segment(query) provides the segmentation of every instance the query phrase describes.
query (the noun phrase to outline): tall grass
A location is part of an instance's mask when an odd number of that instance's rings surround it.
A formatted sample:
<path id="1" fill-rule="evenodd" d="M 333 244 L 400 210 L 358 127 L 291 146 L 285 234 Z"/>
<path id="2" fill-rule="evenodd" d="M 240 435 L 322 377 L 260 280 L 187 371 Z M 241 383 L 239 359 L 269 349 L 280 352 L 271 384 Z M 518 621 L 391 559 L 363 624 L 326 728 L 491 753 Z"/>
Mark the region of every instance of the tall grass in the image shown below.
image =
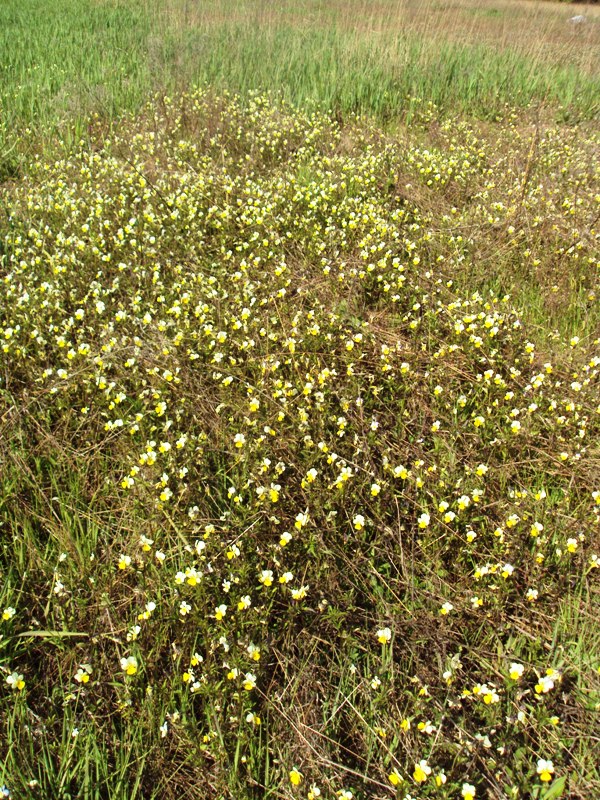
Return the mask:
<path id="1" fill-rule="evenodd" d="M 6 157 L 16 133 L 28 127 L 55 126 L 66 120 L 82 121 L 93 110 L 108 117 L 138 108 L 149 91 L 206 82 L 244 93 L 250 90 L 275 90 L 294 104 L 315 103 L 322 107 L 385 117 L 401 114 L 414 97 L 433 102 L 446 111 L 493 116 L 506 105 L 546 104 L 578 117 L 593 117 L 599 109 L 600 79 L 593 45 L 598 43 L 598 22 L 592 19 L 582 38 L 570 31 L 563 14 L 556 28 L 556 11 L 536 12 L 537 16 L 519 16 L 511 6 L 441 9 L 433 2 L 364 3 L 358 0 L 343 7 L 332 1 L 324 3 L 235 4 L 220 0 L 198 6 L 183 0 L 132 0 L 128 2 L 92 2 L 88 0 L 58 0 L 51 4 L 38 0 L 7 0 L 0 7 L 0 153 Z"/>
<path id="2" fill-rule="evenodd" d="M 186 60 L 198 59 L 195 73 L 199 79 L 241 91 L 277 87 L 286 99 L 297 104 L 312 102 L 339 110 L 387 116 L 402 112 L 414 97 L 433 102 L 443 108 L 487 116 L 495 114 L 506 105 L 524 106 L 544 101 L 589 114 L 597 111 L 599 82 L 592 78 L 583 80 L 579 70 L 570 66 L 543 66 L 510 49 L 498 51 L 482 44 L 429 40 L 413 35 L 375 35 L 368 37 L 332 29 L 300 32 L 291 28 L 252 31 L 244 27 L 226 27 L 208 31 L 201 36 L 194 32 L 186 43 Z M 233 59 L 223 56 L 233 50 Z M 202 56 L 197 58 L 199 44 Z"/>

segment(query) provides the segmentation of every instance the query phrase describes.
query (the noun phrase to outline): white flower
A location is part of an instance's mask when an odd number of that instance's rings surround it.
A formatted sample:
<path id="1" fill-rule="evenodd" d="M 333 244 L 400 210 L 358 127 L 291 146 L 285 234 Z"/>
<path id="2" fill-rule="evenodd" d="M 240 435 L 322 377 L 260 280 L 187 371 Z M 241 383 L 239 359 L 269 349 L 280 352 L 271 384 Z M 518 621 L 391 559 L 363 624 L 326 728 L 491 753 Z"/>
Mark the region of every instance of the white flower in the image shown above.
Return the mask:
<path id="1" fill-rule="evenodd" d="M 392 634 L 389 627 L 384 627 L 386 628 L 379 629 L 376 634 L 378 641 L 382 644 L 387 644 L 391 639 Z"/>
<path id="2" fill-rule="evenodd" d="M 120 659 L 121 668 L 126 674 L 131 676 L 136 674 L 138 670 L 138 665 L 137 660 L 134 656 L 130 656 L 126 658 L 124 657 Z"/>
<path id="3" fill-rule="evenodd" d="M 353 525 L 355 530 L 359 531 L 363 529 L 365 525 L 365 519 L 363 515 L 358 514 L 353 517 Z"/>

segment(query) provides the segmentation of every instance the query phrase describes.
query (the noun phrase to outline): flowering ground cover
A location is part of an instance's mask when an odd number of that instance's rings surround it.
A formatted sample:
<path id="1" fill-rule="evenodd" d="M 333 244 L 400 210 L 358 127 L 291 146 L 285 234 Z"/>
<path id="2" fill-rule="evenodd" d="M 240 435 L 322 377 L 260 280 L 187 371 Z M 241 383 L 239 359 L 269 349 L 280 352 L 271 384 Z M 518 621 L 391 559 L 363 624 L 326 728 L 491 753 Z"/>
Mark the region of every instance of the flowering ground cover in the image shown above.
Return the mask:
<path id="1" fill-rule="evenodd" d="M 430 103 L 416 101 L 411 125 L 385 132 L 366 121 L 293 108 L 256 93 L 244 98 L 200 90 L 154 100 L 109 130 L 99 122 L 67 155 L 33 158 L 22 178 L 2 187 L 0 330 L 0 671 L 0 779 L 15 798 L 530 798 L 593 798 L 599 791 L 600 633 L 597 626 L 600 553 L 598 256 L 599 138 L 593 128 L 546 125 L 508 114 L 495 126 L 445 117 Z"/>

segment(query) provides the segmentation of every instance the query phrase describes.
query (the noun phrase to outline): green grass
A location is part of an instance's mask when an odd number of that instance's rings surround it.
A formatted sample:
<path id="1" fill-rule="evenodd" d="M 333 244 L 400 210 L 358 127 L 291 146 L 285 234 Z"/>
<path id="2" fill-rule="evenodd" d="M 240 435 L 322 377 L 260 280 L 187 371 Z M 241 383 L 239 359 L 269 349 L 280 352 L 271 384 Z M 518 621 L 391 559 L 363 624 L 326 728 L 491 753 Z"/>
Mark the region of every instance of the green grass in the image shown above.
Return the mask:
<path id="1" fill-rule="evenodd" d="M 134 0 L 128 3 L 84 0 L 59 0 L 51 4 L 38 0 L 21 3 L 9 0 L 0 7 L 0 153 L 6 175 L 18 154 L 13 151 L 15 137 L 26 128 L 62 128 L 63 136 L 85 134 L 87 115 L 94 110 L 109 119 L 120 113 L 136 110 L 151 89 L 167 91 L 193 83 L 205 83 L 243 93 L 253 90 L 274 90 L 293 104 L 311 103 L 343 113 L 356 112 L 388 119 L 404 115 L 415 98 L 436 103 L 444 113 L 466 112 L 490 118 L 509 106 L 549 106 L 570 117 L 592 117 L 598 113 L 599 79 L 593 60 L 581 64 L 581 53 L 594 42 L 569 39 L 567 27 L 561 33 L 561 57 L 553 61 L 547 57 L 544 39 L 544 15 L 521 21 L 538 31 L 539 45 L 517 46 L 501 38 L 506 14 L 490 36 L 471 40 L 447 34 L 448 19 L 435 17 L 435 8 L 423 3 L 410 12 L 425 24 L 404 23 L 402 2 L 389 5 L 391 20 L 386 29 L 382 9 L 354 2 L 352 11 L 363 24 L 357 31 L 348 30 L 345 14 L 309 2 L 296 8 L 288 3 L 273 11 L 221 1 L 195 7 L 188 3 L 163 0 Z M 77 122 L 74 134 L 67 134 L 66 121 Z"/>

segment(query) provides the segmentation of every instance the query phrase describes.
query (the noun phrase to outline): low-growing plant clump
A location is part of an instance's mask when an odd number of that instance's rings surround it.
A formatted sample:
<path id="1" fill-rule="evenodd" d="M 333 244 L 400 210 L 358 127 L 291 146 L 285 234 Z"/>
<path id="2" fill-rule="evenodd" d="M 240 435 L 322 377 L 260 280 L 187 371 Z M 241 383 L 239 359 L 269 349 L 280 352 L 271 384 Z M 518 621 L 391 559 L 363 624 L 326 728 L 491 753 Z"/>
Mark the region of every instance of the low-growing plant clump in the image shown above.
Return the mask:
<path id="1" fill-rule="evenodd" d="M 600 554 L 598 267 L 599 139 L 593 131 L 531 125 L 509 116 L 501 129 L 439 119 L 435 107 L 422 102 L 410 130 L 385 135 L 360 120 L 343 122 L 253 95 L 247 102 L 199 91 L 172 98 L 156 98 L 137 118 L 123 119 L 109 135 L 100 124 L 73 153 L 54 161 L 35 159 L 22 182 L 3 189 L 0 320 L 0 519 L 1 777 L 13 797 L 458 798 L 591 798 L 599 791 L 600 636 L 596 624 Z"/>

